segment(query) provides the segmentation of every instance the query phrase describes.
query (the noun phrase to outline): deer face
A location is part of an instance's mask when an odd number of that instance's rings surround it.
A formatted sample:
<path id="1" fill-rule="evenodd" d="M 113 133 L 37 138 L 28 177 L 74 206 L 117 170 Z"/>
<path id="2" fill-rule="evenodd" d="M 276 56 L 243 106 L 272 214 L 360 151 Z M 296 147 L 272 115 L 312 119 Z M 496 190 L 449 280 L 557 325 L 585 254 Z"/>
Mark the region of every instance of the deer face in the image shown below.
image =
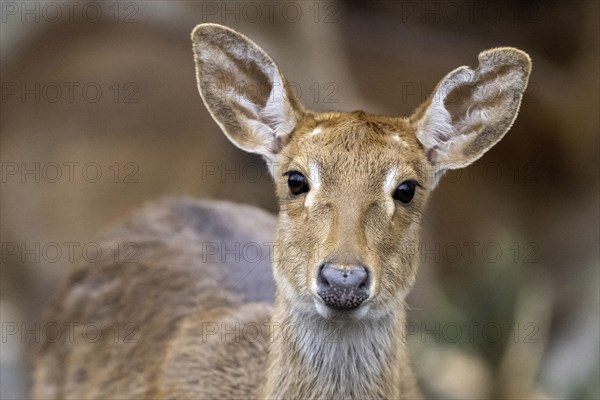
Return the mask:
<path id="1" fill-rule="evenodd" d="M 392 118 L 370 115 L 363 112 L 343 113 L 318 113 L 307 111 L 287 88 L 285 79 L 273 61 L 256 44 L 237 32 L 215 24 L 198 25 L 192 34 L 200 94 L 213 117 L 231 141 L 242 149 L 263 155 L 275 180 L 280 209 L 274 264 L 274 274 L 280 293 L 297 312 L 320 315 L 326 317 L 377 318 L 397 308 L 413 284 L 417 270 L 419 223 L 429 194 L 445 170 L 469 165 L 502 138 L 515 119 L 531 68 L 530 60 L 524 52 L 510 48 L 500 48 L 480 53 L 478 69 L 461 67 L 451 72 L 439 83 L 431 97 L 409 118 Z"/>
<path id="2" fill-rule="evenodd" d="M 357 316 L 365 315 L 367 310 L 383 312 L 403 299 L 415 278 L 419 222 L 431 185 L 427 162 L 415 135 L 415 128 L 407 120 L 371 116 L 361 112 L 312 114 L 306 115 L 278 156 L 274 174 L 280 206 L 279 223 L 275 263 L 277 280 L 288 296 L 294 298 L 294 306 L 308 312 L 316 310 L 324 317 L 340 312 Z"/>

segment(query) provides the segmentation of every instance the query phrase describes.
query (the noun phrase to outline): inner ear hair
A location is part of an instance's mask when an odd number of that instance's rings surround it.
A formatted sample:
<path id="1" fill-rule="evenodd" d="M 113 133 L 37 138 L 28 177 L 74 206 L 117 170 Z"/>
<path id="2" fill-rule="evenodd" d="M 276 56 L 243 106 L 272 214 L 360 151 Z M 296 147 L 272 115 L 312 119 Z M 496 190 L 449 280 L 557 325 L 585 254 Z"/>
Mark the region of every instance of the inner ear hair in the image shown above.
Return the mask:
<path id="1" fill-rule="evenodd" d="M 302 106 L 289 89 L 285 78 L 273 60 L 257 45 L 247 37 L 229 28 L 215 24 L 201 24 L 194 29 L 192 36 L 198 86 L 202 99 L 212 116 L 228 138 L 237 146 L 246 151 L 261 154 L 267 159 L 271 159 L 281 148 L 287 137 L 295 128 L 304 111 Z"/>
<path id="2" fill-rule="evenodd" d="M 411 118 L 417 125 L 417 137 L 423 146 L 430 163 L 439 165 L 442 169 L 460 168 L 470 164 L 480 157 L 504 136 L 516 118 L 531 70 L 531 62 L 529 56 L 521 50 L 510 48 L 497 48 L 482 52 L 479 56 L 479 66 L 475 70 L 465 66 L 456 69 L 448 74 L 437 86 L 429 100 L 418 109 Z"/>

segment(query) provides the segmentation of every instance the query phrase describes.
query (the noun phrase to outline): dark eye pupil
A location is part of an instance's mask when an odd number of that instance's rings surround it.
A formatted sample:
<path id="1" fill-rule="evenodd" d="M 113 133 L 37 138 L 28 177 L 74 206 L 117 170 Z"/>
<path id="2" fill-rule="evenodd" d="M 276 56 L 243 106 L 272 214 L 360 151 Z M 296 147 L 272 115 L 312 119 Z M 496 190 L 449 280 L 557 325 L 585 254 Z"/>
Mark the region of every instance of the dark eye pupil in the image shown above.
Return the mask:
<path id="1" fill-rule="evenodd" d="M 305 177 L 301 173 L 297 172 L 291 172 L 288 176 L 288 185 L 290 192 L 294 195 L 299 195 L 303 193 L 308 192 L 309 188 Z"/>
<path id="2" fill-rule="evenodd" d="M 406 181 L 401 184 L 398 187 L 395 191 L 393 197 L 397 200 L 404 204 L 409 204 L 412 200 L 414 196 L 415 192 L 415 188 L 416 184 L 412 181 Z"/>

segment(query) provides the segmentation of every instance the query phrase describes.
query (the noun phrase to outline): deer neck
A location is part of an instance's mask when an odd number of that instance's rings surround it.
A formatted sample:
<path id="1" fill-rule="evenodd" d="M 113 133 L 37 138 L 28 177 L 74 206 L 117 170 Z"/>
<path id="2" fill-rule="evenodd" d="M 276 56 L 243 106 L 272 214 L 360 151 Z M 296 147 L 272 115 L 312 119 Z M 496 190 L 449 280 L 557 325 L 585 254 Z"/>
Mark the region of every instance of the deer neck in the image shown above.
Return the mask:
<path id="1" fill-rule="evenodd" d="M 403 307 L 397 313 L 384 316 L 376 320 L 325 319 L 315 312 L 310 314 L 295 311 L 283 295 L 278 294 L 272 320 L 273 336 L 270 348 L 266 383 L 262 389 L 262 394 L 268 399 L 313 398 L 400 398 L 400 384 L 403 372 L 402 367 L 406 367 L 406 352 L 403 339 L 404 311 Z"/>

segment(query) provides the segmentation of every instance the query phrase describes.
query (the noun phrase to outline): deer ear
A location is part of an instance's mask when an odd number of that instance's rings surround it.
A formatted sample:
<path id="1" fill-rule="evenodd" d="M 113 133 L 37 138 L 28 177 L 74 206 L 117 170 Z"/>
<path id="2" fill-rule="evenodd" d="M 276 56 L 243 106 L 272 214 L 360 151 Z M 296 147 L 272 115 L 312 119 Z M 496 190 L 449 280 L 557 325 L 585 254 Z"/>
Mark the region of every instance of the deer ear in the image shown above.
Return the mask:
<path id="1" fill-rule="evenodd" d="M 497 48 L 482 52 L 479 56 L 479 67 L 474 70 L 466 66 L 460 67 L 448 74 L 437 86 L 431 98 L 422 105 L 411 118 L 416 124 L 418 139 L 423 146 L 430 163 L 441 170 L 460 168 L 467 166 L 479 158 L 505 135 L 516 118 L 531 70 L 531 60 L 526 53 L 514 48 Z"/>
<path id="2" fill-rule="evenodd" d="M 241 149 L 249 152 L 261 154 L 270 160 L 285 144 L 288 137 L 294 129 L 303 112 L 303 107 L 288 88 L 285 79 L 274 62 L 264 51 L 248 38 L 226 27 L 215 24 L 200 24 L 193 30 L 192 37 L 198 88 L 201 96 L 209 112 L 228 138 Z"/>

